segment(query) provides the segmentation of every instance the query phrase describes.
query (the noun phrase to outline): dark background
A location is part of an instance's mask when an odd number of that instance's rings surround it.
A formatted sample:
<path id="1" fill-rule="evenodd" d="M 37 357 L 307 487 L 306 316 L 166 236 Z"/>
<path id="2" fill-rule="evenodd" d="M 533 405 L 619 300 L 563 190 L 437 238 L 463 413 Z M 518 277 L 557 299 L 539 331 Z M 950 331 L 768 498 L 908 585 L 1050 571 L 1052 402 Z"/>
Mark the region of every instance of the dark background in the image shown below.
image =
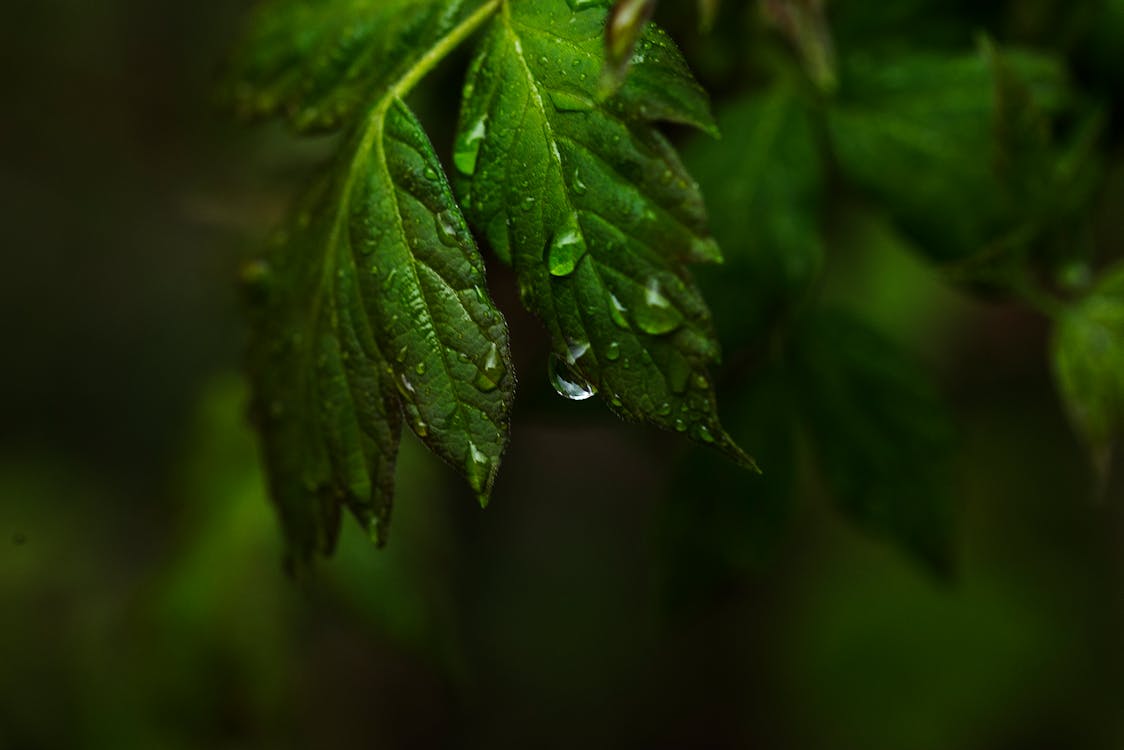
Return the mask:
<path id="1" fill-rule="evenodd" d="M 891 326 L 911 312 L 899 336 L 916 344 L 932 367 L 957 425 L 955 575 L 938 577 L 895 547 L 857 531 L 828 506 L 816 478 L 797 472 L 788 503 L 774 504 L 768 493 L 722 496 L 720 470 L 708 481 L 685 479 L 680 467 L 699 458 L 676 438 L 615 421 L 599 402 L 566 403 L 549 391 L 542 329 L 520 311 L 509 273 L 490 259 L 490 281 L 511 325 L 520 381 L 513 436 L 492 504 L 482 513 L 462 484 L 409 437 L 403 447 L 395 522 L 388 550 L 377 552 L 348 521 L 336 557 L 297 582 L 282 575 L 280 534 L 263 492 L 239 371 L 244 332 L 234 278 L 332 142 L 296 139 L 279 126 L 245 127 L 224 115 L 213 96 L 223 54 L 235 41 L 247 3 L 102 0 L 95 2 L 8 2 L 0 26 L 0 156 L 0 748 L 425 746 L 893 748 L 1124 748 L 1124 501 L 1119 474 L 1098 494 L 1087 457 L 1058 403 L 1046 357 L 1049 326 L 1024 306 L 955 289 L 915 258 L 893 255 L 883 267 L 887 294 L 871 311 Z M 417 105 L 441 154 L 448 153 L 461 57 L 437 71 Z M 1000 37 L 1047 38 L 1041 24 L 997 2 L 970 20 Z M 1097 209 L 1105 236 L 1121 235 L 1121 149 L 1108 147 L 1107 178 Z M 675 31 L 716 91 L 728 90 L 706 41 L 685 21 Z M 1103 92 L 1117 83 L 1087 57 L 1073 64 Z"/>

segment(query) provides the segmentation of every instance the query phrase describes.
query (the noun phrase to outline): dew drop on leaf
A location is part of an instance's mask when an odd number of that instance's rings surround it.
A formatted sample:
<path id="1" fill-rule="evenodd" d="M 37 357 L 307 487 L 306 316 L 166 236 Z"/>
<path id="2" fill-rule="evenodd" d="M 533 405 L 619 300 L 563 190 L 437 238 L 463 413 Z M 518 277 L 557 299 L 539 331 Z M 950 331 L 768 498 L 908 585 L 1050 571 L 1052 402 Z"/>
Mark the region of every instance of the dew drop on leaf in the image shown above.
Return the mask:
<path id="1" fill-rule="evenodd" d="M 471 177 L 475 172 L 480 148 L 486 132 L 486 119 L 482 117 L 469 128 L 460 134 L 454 147 L 453 161 L 458 170 Z"/>
<path id="2" fill-rule="evenodd" d="M 574 169 L 571 185 L 571 189 L 574 194 L 579 196 L 583 195 L 587 192 L 588 187 L 584 181 L 583 182 L 579 169 Z"/>
<path id="3" fill-rule="evenodd" d="M 614 294 L 610 293 L 609 297 L 610 305 L 610 316 L 614 323 L 619 327 L 626 330 L 630 328 L 626 315 L 627 309 L 619 299 Z"/>
<path id="4" fill-rule="evenodd" d="M 704 442 L 709 443 L 714 443 L 714 438 L 706 425 L 700 425 L 697 429 L 696 433 L 698 438 Z"/>
<path id="5" fill-rule="evenodd" d="M 591 8 L 597 7 L 601 4 L 601 0 L 567 0 L 569 6 L 573 12 L 577 12 Z"/>
<path id="6" fill-rule="evenodd" d="M 558 231 L 552 239 L 547 252 L 547 260 L 550 273 L 557 277 L 565 277 L 571 275 L 587 251 L 586 243 L 578 225 L 575 215 L 571 214 L 565 226 Z"/>
<path id="7" fill-rule="evenodd" d="M 452 247 L 457 246 L 460 234 L 457 220 L 455 214 L 450 210 L 446 210 L 438 213 L 435 218 L 435 222 L 438 235 L 443 244 Z"/>
<path id="8" fill-rule="evenodd" d="M 491 462 L 486 454 L 477 447 L 473 442 L 469 441 L 465 462 L 466 476 L 473 490 L 481 494 L 487 485 L 491 470 Z"/>
<path id="9" fill-rule="evenodd" d="M 610 361 L 616 361 L 620 356 L 620 344 L 614 341 L 610 343 L 606 349 L 605 358 Z"/>
<path id="10" fill-rule="evenodd" d="M 495 389 L 506 374 L 506 368 L 500 356 L 499 349 L 496 344 L 492 343 L 487 354 L 479 366 L 475 384 L 478 389 L 484 392 L 489 392 Z"/>
<path id="11" fill-rule="evenodd" d="M 635 319 L 639 327 L 648 334 L 659 335 L 670 333 L 679 327 L 683 321 L 682 316 L 663 294 L 658 279 L 652 278 L 646 284 L 645 291 L 640 303 L 635 312 Z"/>
<path id="12" fill-rule="evenodd" d="M 580 95 L 562 91 L 550 91 L 550 97 L 551 101 L 557 111 L 562 112 L 584 112 L 591 111 L 594 106 L 593 101 Z"/>
<path id="13" fill-rule="evenodd" d="M 548 373 L 549 379 L 556 392 L 565 398 L 577 401 L 585 400 L 595 395 L 595 389 L 591 385 L 557 354 L 551 353 L 548 363 Z"/>

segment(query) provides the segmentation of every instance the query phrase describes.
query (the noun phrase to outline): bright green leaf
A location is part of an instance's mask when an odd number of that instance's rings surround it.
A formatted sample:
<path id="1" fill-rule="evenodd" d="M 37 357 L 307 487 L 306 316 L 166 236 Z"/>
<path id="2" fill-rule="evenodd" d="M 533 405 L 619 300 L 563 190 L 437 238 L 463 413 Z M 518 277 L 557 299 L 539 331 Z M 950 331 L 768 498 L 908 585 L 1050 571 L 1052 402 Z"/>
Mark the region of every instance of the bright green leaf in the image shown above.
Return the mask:
<path id="1" fill-rule="evenodd" d="M 270 482 L 296 561 L 330 548 L 337 532 L 341 504 L 383 540 L 393 492 L 393 472 L 402 416 L 428 447 L 462 473 L 483 503 L 488 498 L 506 442 L 513 387 L 506 324 L 486 291 L 482 261 L 429 142 L 416 119 L 399 98 L 434 59 L 427 56 L 390 89 L 347 143 L 342 157 L 318 193 L 300 212 L 265 260 L 249 267 L 250 297 L 255 301 L 251 361 L 256 418 L 263 437 Z M 448 47 L 487 17 L 481 12 L 458 27 L 441 43 Z"/>
<path id="2" fill-rule="evenodd" d="M 501 257 L 513 261 L 526 305 L 544 321 L 553 337 L 553 379 L 559 392 L 574 399 L 598 391 L 618 414 L 684 433 L 701 442 L 714 444 L 744 463 L 749 461 L 720 428 L 708 366 L 719 356 L 707 309 L 683 263 L 718 260 L 719 252 L 709 234 L 701 194 L 670 145 L 652 126 L 653 120 L 673 121 L 713 130 L 706 95 L 690 75 L 676 47 L 660 29 L 648 24 L 634 56 L 627 81 L 613 98 L 599 101 L 598 82 L 604 59 L 605 8 L 596 3 L 505 2 L 470 69 L 453 160 L 461 174 L 460 191 L 468 215 Z"/>

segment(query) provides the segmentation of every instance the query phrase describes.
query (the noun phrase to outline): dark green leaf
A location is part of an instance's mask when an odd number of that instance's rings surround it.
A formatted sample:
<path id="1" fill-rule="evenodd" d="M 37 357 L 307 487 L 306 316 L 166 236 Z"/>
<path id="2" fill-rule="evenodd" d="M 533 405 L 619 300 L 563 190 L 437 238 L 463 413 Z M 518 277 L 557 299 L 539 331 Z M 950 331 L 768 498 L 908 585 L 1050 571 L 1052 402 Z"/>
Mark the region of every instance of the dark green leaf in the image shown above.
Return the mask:
<path id="1" fill-rule="evenodd" d="M 381 101 L 314 203 L 303 211 L 264 264 L 258 265 L 252 364 L 257 415 L 265 443 L 271 484 L 297 559 L 331 547 L 341 502 L 383 539 L 393 488 L 393 468 L 402 411 L 416 434 L 437 454 L 459 470 L 484 502 L 490 491 L 507 438 L 513 387 L 506 324 L 485 290 L 482 262 L 429 143 L 416 120 L 400 100 L 390 97 Z"/>
<path id="2" fill-rule="evenodd" d="M 685 161 L 698 177 L 711 211 L 713 234 L 723 248 L 726 262 L 722 267 L 701 269 L 700 277 L 711 298 L 716 322 L 725 345 L 741 347 L 761 340 L 766 322 L 792 304 L 816 277 L 823 263 L 824 251 L 820 228 L 823 170 L 811 112 L 790 87 L 779 84 L 768 90 L 735 103 L 719 113 L 719 124 L 725 136 L 722 141 L 697 141 L 685 152 Z"/>
<path id="3" fill-rule="evenodd" d="M 707 100 L 668 36 L 651 24 L 645 29 L 625 85 L 609 101 L 599 101 L 598 82 L 604 59 L 603 36 L 607 11 L 597 3 L 553 2 L 504 3 L 469 72 L 454 158 L 466 211 L 500 256 L 513 262 L 527 306 L 545 322 L 553 338 L 556 387 L 573 398 L 599 391 L 618 414 L 689 434 L 700 442 L 713 443 L 743 462 L 749 462 L 720 428 L 707 365 L 719 356 L 707 308 L 683 265 L 687 261 L 715 261 L 720 255 L 709 234 L 701 195 L 670 145 L 650 124 L 657 119 L 713 129 Z"/>
<path id="4" fill-rule="evenodd" d="M 1020 146 L 1009 139 L 1024 139 L 1029 108 L 1057 109 L 1064 94 L 1064 76 L 1060 65 L 1050 57 L 1005 53 L 1002 58 L 986 43 L 982 54 L 957 56 L 916 54 L 878 59 L 853 56 L 844 66 L 840 99 L 829 112 L 830 136 L 835 155 L 845 176 L 884 204 L 894 217 L 927 252 L 941 260 L 962 259 L 982 251 L 988 244 L 1034 220 L 1033 209 L 1024 203 L 1025 195 L 1017 171 L 1005 167 L 1004 157 Z M 1020 81 L 1017 94 L 1011 80 Z"/>
<path id="5" fill-rule="evenodd" d="M 378 101 L 394 82 L 400 79 L 416 60 L 484 4 L 482 0 L 273 0 L 263 3 L 252 20 L 246 39 L 238 46 L 238 56 L 232 61 L 228 96 L 239 111 L 248 116 L 284 115 L 300 131 L 330 130 L 348 122 Z"/>
<path id="6" fill-rule="evenodd" d="M 802 396 L 802 409 L 826 484 L 844 513 L 873 534 L 887 538 L 942 572 L 950 564 L 951 499 L 947 464 L 952 433 L 947 408 L 937 396 L 925 373 L 904 351 L 870 327 L 840 311 L 823 312 L 807 320 L 794 343 L 793 365 Z"/>
<path id="7" fill-rule="evenodd" d="M 1058 321 L 1053 344 L 1053 360 L 1059 388 L 1073 424 L 1093 449 L 1095 463 L 1102 472 L 1107 471 L 1112 445 L 1124 425 L 1124 266 L 1118 266 L 1088 295 L 1065 312 Z"/>

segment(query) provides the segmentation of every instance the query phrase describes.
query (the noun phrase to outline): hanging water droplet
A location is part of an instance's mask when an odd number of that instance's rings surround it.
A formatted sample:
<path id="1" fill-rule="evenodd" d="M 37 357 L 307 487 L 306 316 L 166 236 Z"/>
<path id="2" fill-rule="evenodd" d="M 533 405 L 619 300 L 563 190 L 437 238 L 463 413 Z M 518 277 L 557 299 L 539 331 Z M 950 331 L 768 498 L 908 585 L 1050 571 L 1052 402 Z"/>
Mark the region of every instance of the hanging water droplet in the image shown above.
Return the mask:
<path id="1" fill-rule="evenodd" d="M 657 409 L 656 413 L 661 416 L 665 416 L 669 415 L 671 411 L 670 403 L 666 402 L 661 403 Z"/>
<path id="2" fill-rule="evenodd" d="M 577 401 L 586 400 L 594 395 L 596 389 L 558 355 L 551 353 L 548 363 L 548 374 L 550 382 L 558 394 L 568 399 Z"/>
<path id="3" fill-rule="evenodd" d="M 456 216 L 451 209 L 436 213 L 435 222 L 438 236 L 442 243 L 448 246 L 457 246 L 460 235 L 460 228 Z"/>
<path id="4" fill-rule="evenodd" d="M 578 94 L 558 90 L 550 92 L 550 99 L 556 110 L 560 112 L 585 112 L 593 109 L 594 103 L 589 99 Z"/>
<path id="5" fill-rule="evenodd" d="M 696 435 L 702 441 L 708 443 L 714 443 L 714 438 L 706 425 L 701 425 L 697 428 Z"/>
<path id="6" fill-rule="evenodd" d="M 675 420 L 674 427 L 676 431 L 681 433 L 686 431 L 686 422 L 681 418 Z"/>
<path id="7" fill-rule="evenodd" d="M 620 344 L 614 340 L 606 347 L 605 358 L 610 361 L 616 361 L 620 356 Z"/>
<path id="8" fill-rule="evenodd" d="M 483 392 L 489 392 L 497 388 L 506 373 L 506 366 L 502 360 L 498 346 L 492 343 L 487 354 L 480 364 L 475 382 L 476 387 Z"/>
<path id="9" fill-rule="evenodd" d="M 611 397 L 610 400 L 611 405 L 617 407 L 621 407 L 623 404 L 622 400 L 619 394 L 614 393 Z"/>
<path id="10" fill-rule="evenodd" d="M 682 324 L 683 318 L 679 312 L 662 293 L 659 281 L 653 277 L 648 281 L 640 304 L 635 311 L 635 319 L 640 328 L 647 333 L 654 335 L 660 335 L 672 332 Z"/>
<path id="11" fill-rule="evenodd" d="M 428 424 L 417 415 L 411 422 L 411 426 L 416 435 L 421 438 L 427 437 L 429 433 Z"/>
<path id="12" fill-rule="evenodd" d="M 563 277 L 571 275 L 587 251 L 586 243 L 574 214 L 570 214 L 566 224 L 555 233 L 547 252 L 547 260 L 550 273 L 557 277 Z"/>
<path id="13" fill-rule="evenodd" d="M 481 117 L 470 127 L 460 132 L 454 147 L 453 161 L 458 170 L 469 177 L 475 173 L 479 153 L 486 131 L 486 117 Z"/>
<path id="14" fill-rule="evenodd" d="M 473 442 L 469 440 L 465 464 L 465 473 L 470 485 L 475 492 L 484 493 L 490 481 L 491 469 L 491 462 L 487 455 L 476 446 Z"/>

